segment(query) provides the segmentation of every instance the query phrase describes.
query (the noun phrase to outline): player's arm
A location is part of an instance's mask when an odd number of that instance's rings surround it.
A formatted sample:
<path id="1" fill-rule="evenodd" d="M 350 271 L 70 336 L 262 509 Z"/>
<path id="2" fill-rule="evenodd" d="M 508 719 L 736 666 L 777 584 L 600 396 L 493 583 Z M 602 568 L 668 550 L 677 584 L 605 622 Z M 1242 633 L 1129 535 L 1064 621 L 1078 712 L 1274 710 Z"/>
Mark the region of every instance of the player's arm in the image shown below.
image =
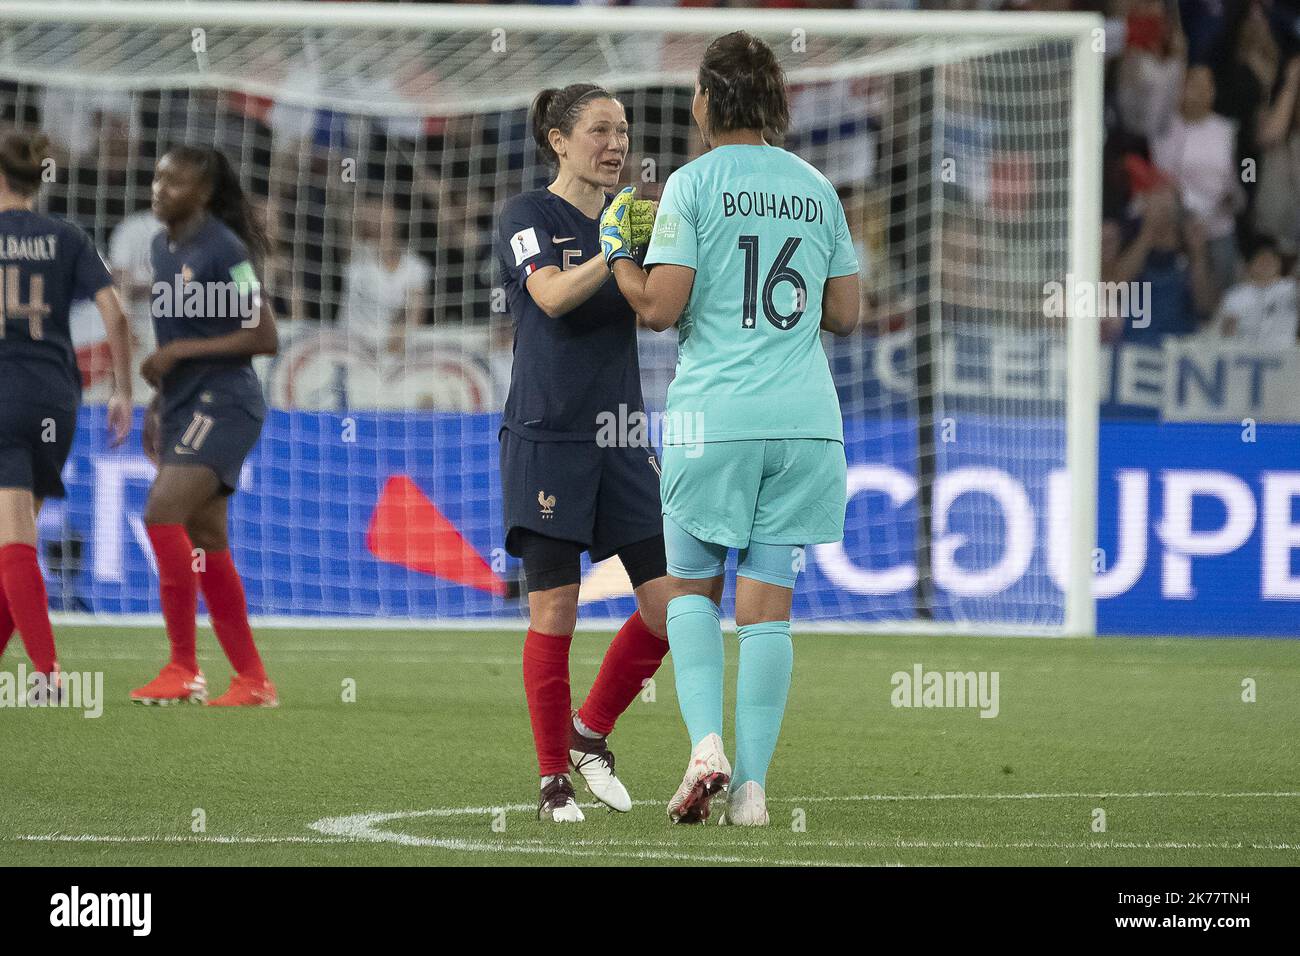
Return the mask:
<path id="1" fill-rule="evenodd" d="M 130 432 L 133 406 L 131 366 L 132 361 L 131 334 L 128 320 L 115 289 L 112 285 L 106 285 L 95 294 L 94 301 L 100 313 L 106 332 L 113 366 L 114 386 L 108 405 L 108 420 L 114 447 L 122 444 Z"/>
<path id="2" fill-rule="evenodd" d="M 822 317 L 820 328 L 840 336 L 847 336 L 856 330 L 859 324 L 861 299 L 858 273 L 848 275 L 832 277 L 825 282 L 822 303 Z"/>
<path id="3" fill-rule="evenodd" d="M 541 310 L 551 318 L 558 318 L 572 311 L 593 296 L 608 278 L 608 270 L 602 258 L 593 258 L 574 268 L 565 270 L 553 265 L 545 266 L 532 273 L 526 280 L 527 291 Z"/>
<path id="4" fill-rule="evenodd" d="M 595 258 L 571 268 L 563 268 L 553 237 L 544 223 L 545 218 L 530 202 L 518 200 L 510 202 L 503 211 L 498 228 L 498 252 L 503 268 L 513 269 L 520 283 L 537 306 L 550 318 L 560 318 L 590 299 L 608 278 L 608 271 L 602 258 Z"/>
<path id="5" fill-rule="evenodd" d="M 178 360 L 250 357 L 260 355 L 275 355 L 278 351 L 278 334 L 274 314 L 268 301 L 261 300 L 259 318 L 248 326 L 226 335 L 210 338 L 192 338 L 173 341 L 166 347 L 174 350 Z"/>
<path id="6" fill-rule="evenodd" d="M 130 432 L 132 417 L 131 340 L 129 324 L 107 268 L 89 236 L 80 230 L 76 240 L 79 244 L 73 265 L 74 299 L 93 299 L 101 316 L 109 344 L 114 376 L 114 389 L 107 406 L 108 422 L 114 448 L 123 443 Z"/>
<path id="7" fill-rule="evenodd" d="M 688 304 L 695 279 L 694 217 L 692 213 L 682 211 L 688 202 L 679 193 L 680 179 L 674 174 L 669 180 L 654 219 L 656 231 L 661 217 L 672 224 L 673 247 L 670 253 L 657 249 L 653 238 L 645 257 L 652 267 L 648 273 L 634 258 L 633 248 L 637 243 L 633 227 L 634 187 L 627 187 L 616 196 L 602 216 L 600 238 L 603 255 L 615 277 L 622 295 L 648 328 L 661 332 L 675 325 Z"/>
<path id="8" fill-rule="evenodd" d="M 614 261 L 613 272 L 621 293 L 647 327 L 656 332 L 665 331 L 675 325 L 688 303 L 695 278 L 695 269 L 675 264 L 659 264 L 648 273 L 631 258 L 621 257 Z"/>
<path id="9" fill-rule="evenodd" d="M 262 355 L 275 355 L 278 351 L 278 334 L 272 309 L 267 301 L 261 300 L 259 318 L 249 326 L 225 335 L 209 338 L 191 338 L 174 340 L 151 354 L 142 365 L 141 373 L 147 382 L 158 387 L 165 376 L 181 361 L 222 358 L 241 358 Z"/>
<path id="10" fill-rule="evenodd" d="M 823 288 L 821 329 L 839 336 L 846 336 L 858 329 L 862 299 L 860 285 L 858 260 L 842 203 L 832 194 L 827 198 L 834 203 L 834 240 L 826 281 Z"/>

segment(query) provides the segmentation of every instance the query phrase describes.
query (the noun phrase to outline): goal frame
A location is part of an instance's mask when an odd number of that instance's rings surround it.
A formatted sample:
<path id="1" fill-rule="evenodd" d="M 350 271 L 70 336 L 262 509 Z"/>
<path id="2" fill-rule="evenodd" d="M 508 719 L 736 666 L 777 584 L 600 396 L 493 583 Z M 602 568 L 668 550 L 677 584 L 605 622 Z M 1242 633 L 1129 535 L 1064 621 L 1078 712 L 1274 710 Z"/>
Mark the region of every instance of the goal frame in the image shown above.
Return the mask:
<path id="1" fill-rule="evenodd" d="M 187 5 L 139 0 L 0 0 L 0 21 L 47 22 L 54 19 L 83 24 L 173 26 L 219 25 L 259 28 L 383 28 L 541 32 L 559 26 L 574 34 L 719 34 L 742 27 L 769 34 L 799 30 L 846 35 L 960 37 L 967 41 L 1003 41 L 1008 37 L 1069 42 L 1072 62 L 1071 142 L 1068 161 L 1070 181 L 1069 271 L 1077 283 L 1095 283 L 1099 280 L 1103 125 L 1104 30 L 1100 14 L 1070 13 L 674 9 L 668 26 L 661 8 L 626 8 L 498 6 L 396 6 L 372 3 L 236 2 L 221 0 Z M 1066 467 L 1070 477 L 1070 540 L 1063 626 L 1048 629 L 999 625 L 999 632 L 1089 637 L 1097 632 L 1092 565 L 1096 545 L 1099 417 L 1098 396 L 1099 340 L 1096 312 L 1078 311 L 1072 301 L 1067 312 Z M 990 626 L 933 622 L 842 622 L 800 622 L 801 629 L 889 632 L 988 633 Z M 261 626 L 367 626 L 484 628 L 483 620 L 384 620 L 267 617 L 255 619 Z M 60 623 L 133 624 L 158 621 L 158 616 L 99 616 L 63 613 L 54 615 Z M 28 82 L 57 83 L 57 77 L 27 77 Z M 191 76 L 187 85 L 203 87 L 202 76 Z M 260 92 L 253 77 L 246 92 Z"/>

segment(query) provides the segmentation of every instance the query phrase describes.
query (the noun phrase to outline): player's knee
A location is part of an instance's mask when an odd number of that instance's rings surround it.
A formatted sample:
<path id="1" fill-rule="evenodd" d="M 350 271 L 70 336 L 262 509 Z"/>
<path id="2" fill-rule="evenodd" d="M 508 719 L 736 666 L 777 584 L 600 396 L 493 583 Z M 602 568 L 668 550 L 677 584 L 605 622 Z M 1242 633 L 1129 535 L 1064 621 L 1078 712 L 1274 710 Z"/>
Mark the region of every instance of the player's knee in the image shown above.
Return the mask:
<path id="1" fill-rule="evenodd" d="M 659 636 L 664 636 L 667 632 L 666 614 L 667 610 L 666 602 L 651 601 L 641 605 L 638 609 L 640 613 L 642 622 L 648 630 Z"/>
<path id="2" fill-rule="evenodd" d="M 214 526 L 210 521 L 192 520 L 186 523 L 187 532 L 194 547 L 209 551 L 217 551 L 226 550 L 228 546 L 225 529 Z"/>
<path id="3" fill-rule="evenodd" d="M 145 525 L 187 524 L 187 509 L 178 502 L 170 500 L 166 496 L 151 495 L 146 504 L 144 515 Z"/>
<path id="4" fill-rule="evenodd" d="M 736 613 L 736 622 L 738 627 L 773 622 L 788 622 L 790 617 L 789 612 L 774 608 L 765 609 L 761 608 L 743 610 L 738 607 Z"/>
<path id="5" fill-rule="evenodd" d="M 569 594 L 570 588 L 564 588 L 530 594 L 530 628 L 544 634 L 572 634 L 576 627 L 578 602 L 576 593 Z"/>

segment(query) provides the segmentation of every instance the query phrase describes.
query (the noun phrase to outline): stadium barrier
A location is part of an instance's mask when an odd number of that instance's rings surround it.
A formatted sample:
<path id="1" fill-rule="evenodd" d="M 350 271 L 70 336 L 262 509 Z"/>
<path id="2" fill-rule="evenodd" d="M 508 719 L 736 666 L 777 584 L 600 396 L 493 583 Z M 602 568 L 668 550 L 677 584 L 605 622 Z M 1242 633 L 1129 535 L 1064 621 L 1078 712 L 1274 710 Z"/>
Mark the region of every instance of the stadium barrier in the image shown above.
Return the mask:
<path id="1" fill-rule="evenodd" d="M 254 615 L 295 620 L 350 618 L 421 625 L 465 621 L 519 623 L 523 605 L 514 597 L 517 563 L 503 552 L 495 414 L 352 412 L 348 414 L 273 410 L 232 505 L 232 540 Z M 1100 432 L 1099 546 L 1094 558 L 1100 632 L 1113 634 L 1300 635 L 1300 425 L 1178 424 L 1105 421 Z M 1066 581 L 1058 529 L 1068 524 L 1068 492 L 1051 450 L 1065 441 L 1059 420 L 998 420 L 971 413 L 958 417 L 959 442 L 935 490 L 936 619 L 960 619 L 976 608 L 1011 631 L 1051 625 L 1031 598 Z M 153 469 L 141 453 L 138 429 L 123 449 L 107 449 L 103 407 L 85 407 L 65 476 L 70 498 L 51 502 L 40 518 L 53 609 L 109 616 L 158 612 L 156 580 L 141 517 Z M 914 422 L 846 420 L 852 501 L 845 542 L 810 548 L 794 608 L 796 619 L 878 624 L 911 616 L 915 571 L 904 558 L 915 533 Z M 587 623 L 620 621 L 634 606 L 617 560 L 585 569 L 582 616 Z M 1008 430 L 1031 435 L 1048 451 L 1041 459 L 997 460 Z M 977 553 L 965 545 L 976 536 L 982 543 Z"/>

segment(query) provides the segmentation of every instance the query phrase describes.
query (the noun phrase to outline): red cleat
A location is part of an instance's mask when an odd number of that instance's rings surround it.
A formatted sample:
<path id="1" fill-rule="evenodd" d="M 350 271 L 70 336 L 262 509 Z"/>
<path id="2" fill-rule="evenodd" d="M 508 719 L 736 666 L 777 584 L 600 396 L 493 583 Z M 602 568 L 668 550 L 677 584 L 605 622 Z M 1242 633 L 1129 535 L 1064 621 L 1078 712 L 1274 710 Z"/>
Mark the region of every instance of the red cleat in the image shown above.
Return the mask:
<path id="1" fill-rule="evenodd" d="M 163 705 L 185 702 L 202 703 L 207 699 L 208 693 L 206 680 L 200 671 L 191 671 L 184 667 L 175 663 L 168 663 L 154 680 L 130 693 L 130 699 L 136 703 Z"/>
<path id="2" fill-rule="evenodd" d="M 236 675 L 226 693 L 208 702 L 208 706 L 221 707 L 258 707 L 271 708 L 280 706 L 275 686 L 268 680 L 261 681 Z"/>

